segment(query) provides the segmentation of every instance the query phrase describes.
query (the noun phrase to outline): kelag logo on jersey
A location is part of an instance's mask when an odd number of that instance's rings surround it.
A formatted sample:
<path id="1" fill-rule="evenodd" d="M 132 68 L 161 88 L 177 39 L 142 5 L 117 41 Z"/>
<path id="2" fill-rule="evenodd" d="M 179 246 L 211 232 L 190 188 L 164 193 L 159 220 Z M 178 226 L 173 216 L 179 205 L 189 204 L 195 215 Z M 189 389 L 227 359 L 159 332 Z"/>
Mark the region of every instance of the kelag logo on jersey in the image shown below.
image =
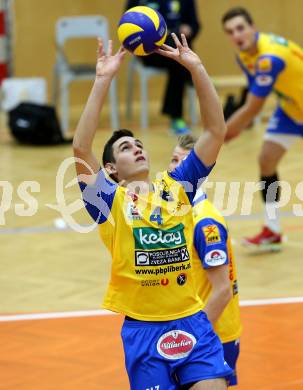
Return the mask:
<path id="1" fill-rule="evenodd" d="M 171 229 L 165 230 L 161 230 L 154 228 L 134 228 L 133 232 L 135 240 L 135 249 L 148 249 L 146 250 L 155 249 L 160 249 L 173 248 L 177 246 L 184 245 L 186 242 L 183 232 L 184 228 L 183 224 L 180 224 L 175 227 Z"/>

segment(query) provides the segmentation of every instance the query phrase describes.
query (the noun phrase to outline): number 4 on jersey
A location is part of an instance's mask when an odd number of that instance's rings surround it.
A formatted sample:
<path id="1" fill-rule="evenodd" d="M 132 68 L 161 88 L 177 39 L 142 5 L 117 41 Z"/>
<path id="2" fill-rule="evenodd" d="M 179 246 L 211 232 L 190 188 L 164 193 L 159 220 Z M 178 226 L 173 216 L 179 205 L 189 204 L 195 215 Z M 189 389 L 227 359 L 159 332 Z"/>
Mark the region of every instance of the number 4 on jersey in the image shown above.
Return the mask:
<path id="1" fill-rule="evenodd" d="M 157 225 L 162 225 L 163 221 L 163 219 L 161 215 L 161 207 L 156 207 L 152 213 L 150 217 L 150 221 L 152 222 L 156 222 L 159 224 Z"/>

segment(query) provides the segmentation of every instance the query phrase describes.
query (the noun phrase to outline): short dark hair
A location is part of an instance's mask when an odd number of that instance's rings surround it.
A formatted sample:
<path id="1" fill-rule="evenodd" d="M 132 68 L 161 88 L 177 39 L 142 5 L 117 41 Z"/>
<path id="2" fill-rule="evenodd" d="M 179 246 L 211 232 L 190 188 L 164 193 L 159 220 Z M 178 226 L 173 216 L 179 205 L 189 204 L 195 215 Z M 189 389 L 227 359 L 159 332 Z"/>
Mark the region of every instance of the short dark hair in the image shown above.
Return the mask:
<path id="1" fill-rule="evenodd" d="M 130 130 L 126 129 L 120 129 L 115 131 L 114 131 L 112 135 L 106 143 L 104 147 L 102 158 L 102 161 L 104 168 L 107 163 L 111 162 L 115 162 L 115 160 L 113 152 L 113 144 L 119 139 L 126 136 L 130 137 L 134 137 L 134 135 Z"/>
<path id="2" fill-rule="evenodd" d="M 222 16 L 222 20 L 221 20 L 223 25 L 229 20 L 233 18 L 238 16 L 242 16 L 248 23 L 248 24 L 253 25 L 254 23 L 253 19 L 251 15 L 245 8 L 239 7 L 234 7 L 229 10 Z"/>

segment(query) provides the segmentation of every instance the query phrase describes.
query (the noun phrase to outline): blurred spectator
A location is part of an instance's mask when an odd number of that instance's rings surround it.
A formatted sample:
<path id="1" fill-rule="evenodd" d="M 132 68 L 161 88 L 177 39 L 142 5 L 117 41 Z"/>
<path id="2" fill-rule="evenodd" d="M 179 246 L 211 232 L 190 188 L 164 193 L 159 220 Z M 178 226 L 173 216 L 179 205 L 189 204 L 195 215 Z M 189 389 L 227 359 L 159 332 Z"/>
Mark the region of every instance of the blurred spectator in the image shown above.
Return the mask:
<path id="1" fill-rule="evenodd" d="M 183 118 L 183 99 L 186 83 L 192 83 L 190 74 L 186 69 L 176 62 L 157 54 L 153 54 L 140 58 L 146 66 L 165 68 L 168 70 L 168 77 L 164 99 L 162 108 L 162 112 L 170 117 L 171 121 L 170 128 L 177 135 L 188 133 L 190 131 L 186 123 Z M 197 34 L 200 28 L 195 0 L 128 0 L 126 4 L 126 10 L 135 6 L 148 6 L 160 12 L 166 21 L 168 29 L 168 35 L 165 43 L 169 45 L 175 46 L 170 34 L 174 32 L 180 37 L 180 33 L 184 33 L 190 46 Z"/>

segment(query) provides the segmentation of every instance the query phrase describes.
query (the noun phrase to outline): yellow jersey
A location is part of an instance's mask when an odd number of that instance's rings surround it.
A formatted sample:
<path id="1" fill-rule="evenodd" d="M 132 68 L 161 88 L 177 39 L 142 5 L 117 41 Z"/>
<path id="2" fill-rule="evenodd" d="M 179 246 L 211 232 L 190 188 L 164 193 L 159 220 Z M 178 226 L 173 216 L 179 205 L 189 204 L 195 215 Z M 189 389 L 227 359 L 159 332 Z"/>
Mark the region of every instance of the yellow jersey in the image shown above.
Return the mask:
<path id="1" fill-rule="evenodd" d="M 193 222 L 191 203 L 195 194 L 198 182 L 209 174 L 211 168 L 206 168 L 193 151 L 173 173 L 162 172 L 153 183 L 153 190 L 145 194 L 137 194 L 108 180 L 101 170 L 95 185 L 89 186 L 79 183 L 88 212 L 99 224 L 100 236 L 113 257 L 110 281 L 103 303 L 103 307 L 109 310 L 121 313 L 139 320 L 152 321 L 165 321 L 185 317 L 198 312 L 202 307 L 202 303 L 196 291 L 192 266 Z"/>
<path id="2" fill-rule="evenodd" d="M 198 293 L 203 302 L 206 303 L 211 293 L 211 285 L 207 277 L 207 269 L 225 265 L 229 267 L 229 274 L 230 286 L 232 293 L 232 298 L 225 308 L 222 314 L 214 326 L 214 328 L 222 343 L 226 343 L 235 340 L 240 337 L 242 329 L 240 315 L 237 276 L 236 264 L 233 255 L 230 239 L 224 218 L 214 206 L 207 198 L 205 194 L 200 195 L 195 201 L 193 210 L 194 220 L 194 256 L 193 264 L 197 286 Z"/>
<path id="3" fill-rule="evenodd" d="M 242 69 L 248 77 L 249 87 L 249 91 L 256 96 L 261 97 L 267 96 L 271 91 L 275 91 L 278 95 L 280 99 L 280 106 L 285 113 L 296 122 L 303 123 L 303 49 L 295 43 L 291 41 L 273 34 L 257 33 L 257 52 L 253 55 L 242 51 L 238 56 L 238 61 Z"/>

